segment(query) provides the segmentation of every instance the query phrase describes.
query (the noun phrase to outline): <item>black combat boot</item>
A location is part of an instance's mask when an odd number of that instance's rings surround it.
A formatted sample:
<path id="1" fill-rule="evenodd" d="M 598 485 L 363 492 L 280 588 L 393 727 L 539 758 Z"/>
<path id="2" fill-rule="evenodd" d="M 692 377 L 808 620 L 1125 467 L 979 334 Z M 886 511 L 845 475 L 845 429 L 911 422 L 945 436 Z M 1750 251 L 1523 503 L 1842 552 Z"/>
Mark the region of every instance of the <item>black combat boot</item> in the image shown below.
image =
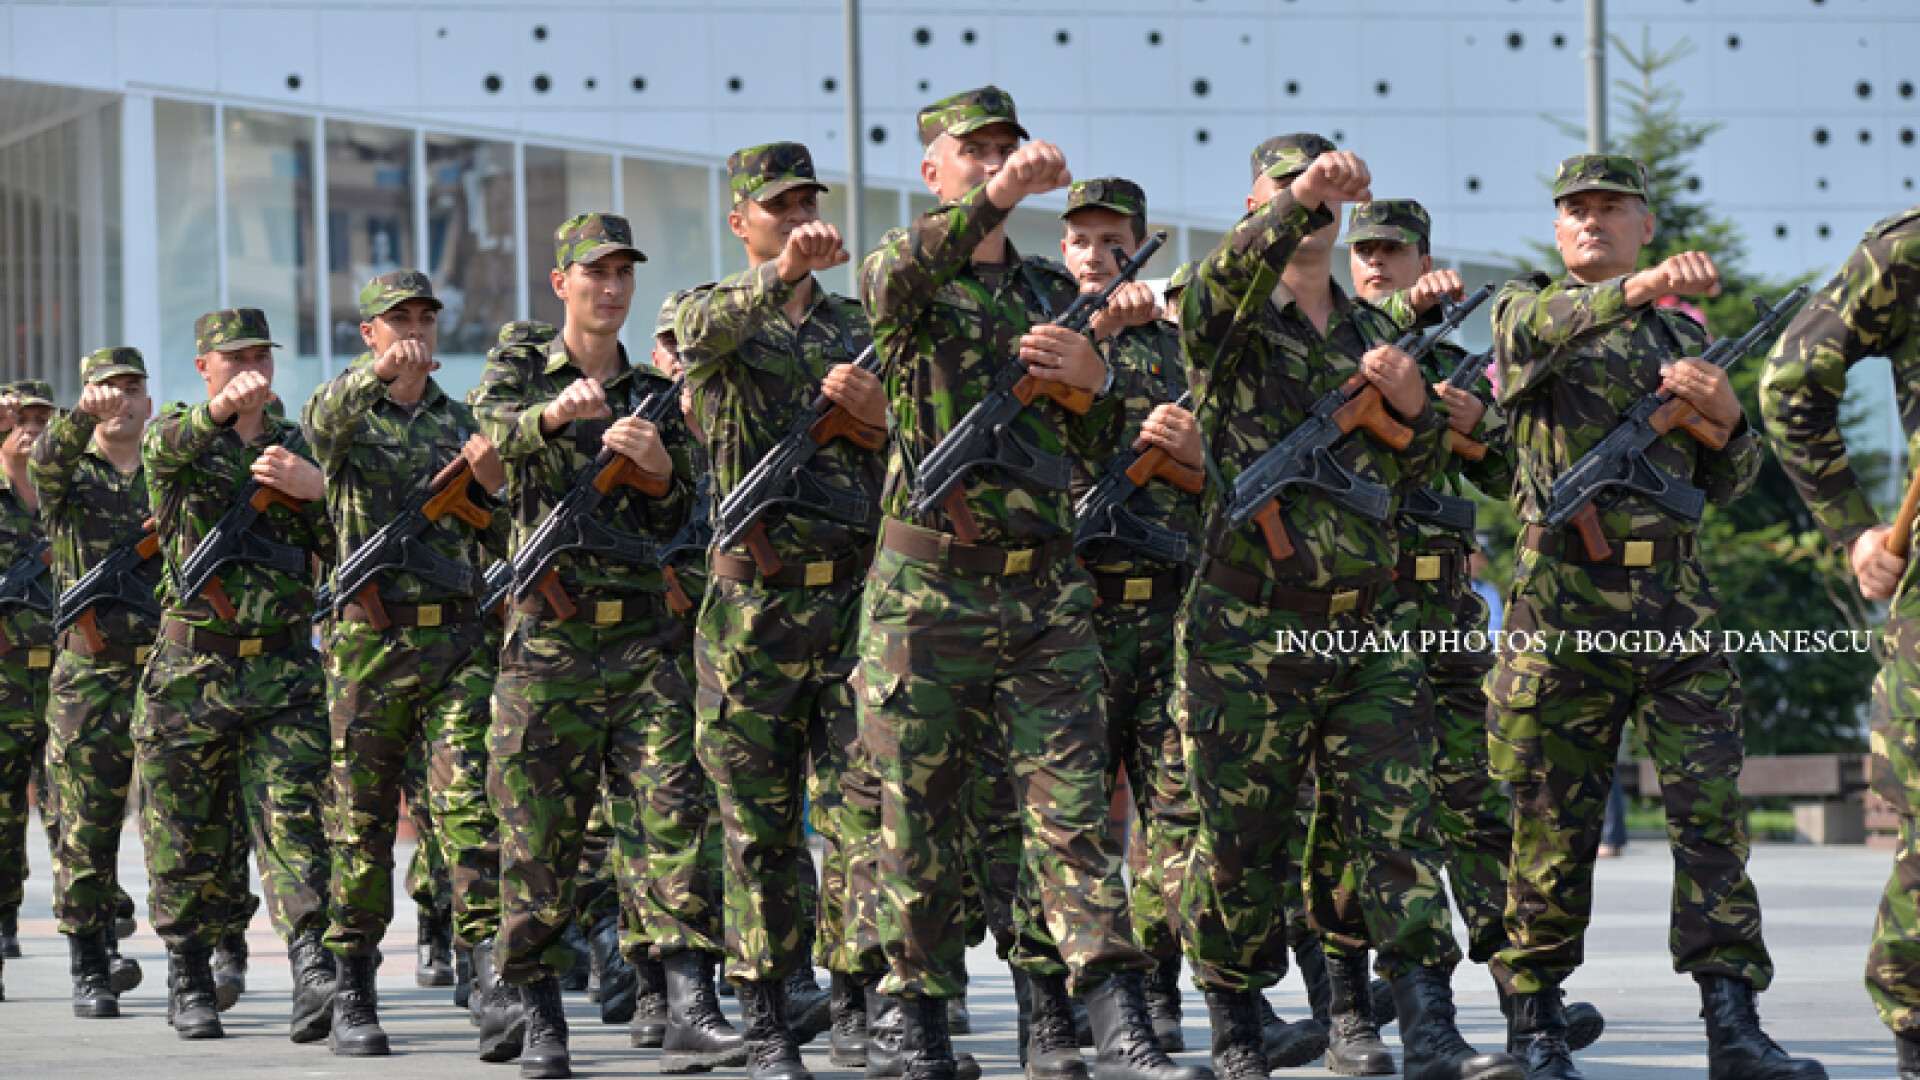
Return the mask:
<path id="1" fill-rule="evenodd" d="M 864 1074 L 866 1080 L 898 1080 L 905 1072 L 904 1027 L 902 999 L 880 993 L 878 989 L 880 979 L 876 976 L 866 987 L 868 1029 L 867 1056 Z M 967 1052 L 952 1052 L 956 1080 L 980 1080 L 981 1070 L 977 1060 Z M 1016 997 L 1021 993 L 1016 979 Z"/>
<path id="2" fill-rule="evenodd" d="M 708 1071 L 718 1067 L 735 1067 L 745 1064 L 748 1052 L 744 1039 L 726 1020 L 719 1007 L 709 959 L 696 950 L 681 950 L 664 959 L 667 993 L 667 1023 L 660 1061 L 661 1072 L 671 1074 Z"/>
<path id="3" fill-rule="evenodd" d="M 452 938 L 451 913 L 423 907 L 418 909 L 416 986 L 423 988 L 454 986 L 455 978 L 452 963 Z"/>
<path id="4" fill-rule="evenodd" d="M 0 959 L 20 959 L 22 955 L 18 937 L 17 918 L 17 908 L 0 909 Z"/>
<path id="5" fill-rule="evenodd" d="M 69 935 L 70 955 L 70 971 L 73 982 L 73 1011 L 77 1018 L 117 1018 L 121 1015 L 117 995 L 112 986 L 106 931 Z"/>
<path id="6" fill-rule="evenodd" d="M 1265 1080 L 1270 1073 L 1262 1032 L 1260 1002 L 1264 996 L 1256 991 L 1208 990 L 1205 995 L 1211 1030 L 1211 1052 L 1213 1067 L 1220 1080 Z"/>
<path id="7" fill-rule="evenodd" d="M 474 947 L 473 956 L 475 985 L 470 1012 L 477 1016 L 479 1057 L 482 1061 L 495 1063 L 513 1060 L 521 1054 L 527 1031 L 527 1013 L 518 988 L 501 978 L 497 961 L 498 940 L 487 940 Z"/>
<path id="8" fill-rule="evenodd" d="M 596 923 L 588 937 L 592 969 L 598 976 L 598 1002 L 602 1024 L 625 1024 L 633 1019 L 637 1009 L 638 981 L 636 972 L 621 953 L 619 918 L 617 912 L 606 916 Z"/>
<path id="9" fill-rule="evenodd" d="M 965 993 L 958 997 L 946 999 L 949 1035 L 964 1034 L 971 1034 L 972 1030 L 970 1010 Z"/>
<path id="10" fill-rule="evenodd" d="M 469 1009 L 473 990 L 472 979 L 472 949 L 462 945 L 456 945 L 453 951 L 455 980 L 453 986 L 453 1002 L 456 1008 Z"/>
<path id="11" fill-rule="evenodd" d="M 1568 1027 L 1559 991 L 1554 989 L 1538 993 L 1513 995 L 1502 1002 L 1503 1010 L 1509 1014 L 1509 1052 L 1519 1059 L 1529 1080 L 1585 1080 L 1573 1062 L 1567 1039 Z"/>
<path id="12" fill-rule="evenodd" d="M 785 1019 L 797 1045 L 805 1046 L 831 1025 L 830 995 L 827 990 L 818 985 L 811 963 L 804 962 L 783 980 Z"/>
<path id="13" fill-rule="evenodd" d="M 1025 1055 L 1025 1074 L 1028 1080 L 1088 1080 L 1089 1074 L 1082 1056 L 1073 1013 L 1073 1000 L 1068 992 L 1065 977 L 1061 975 L 1038 975 L 1027 971 L 1025 975 L 1029 1002 L 1029 1019 Z"/>
<path id="14" fill-rule="evenodd" d="M 568 1031 L 560 983 L 555 977 L 548 976 L 536 979 L 518 988 L 526 1019 L 525 1045 L 520 1057 L 520 1076 L 529 1080 L 552 1080 L 572 1077 L 568 1047 Z"/>
<path id="15" fill-rule="evenodd" d="M 1126 971 L 1112 975 L 1083 995 L 1096 1040 L 1096 1056 L 1091 1068 L 1092 1080 L 1214 1080 L 1211 1069 L 1183 1067 L 1170 1060 L 1157 1042 L 1139 974 Z"/>
<path id="16" fill-rule="evenodd" d="M 666 977 L 662 963 L 648 958 L 633 965 L 636 973 L 636 1009 L 630 1025 L 630 1045 L 636 1048 L 659 1048 L 663 1045 L 667 1026 Z"/>
<path id="17" fill-rule="evenodd" d="M 1373 1020 L 1378 1027 L 1382 1029 L 1397 1022 L 1397 1009 L 1394 1000 L 1391 986 L 1386 980 L 1376 977 L 1371 980 L 1370 994 Z"/>
<path id="18" fill-rule="evenodd" d="M 1312 1017 L 1325 1029 L 1330 1026 L 1330 987 L 1326 956 L 1321 942 L 1316 934 L 1309 933 L 1292 946 L 1297 968 L 1307 992 Z"/>
<path id="19" fill-rule="evenodd" d="M 1366 949 L 1329 958 L 1330 1018 L 1325 1064 L 1328 1070 L 1339 1075 L 1354 1076 L 1392 1075 L 1395 1070 L 1394 1062 L 1371 1016 L 1371 998 Z"/>
<path id="20" fill-rule="evenodd" d="M 329 1048 L 337 1056 L 386 1056 L 390 1053 L 387 1035 L 379 1024 L 376 1005 L 374 957 L 368 956 L 340 956 L 335 963 L 338 975 L 333 996 L 333 1015 L 329 1037 Z"/>
<path id="21" fill-rule="evenodd" d="M 1604 1032 L 1605 1019 L 1596 1006 L 1588 1002 L 1566 1002 L 1562 990 L 1562 1003 L 1568 1029 L 1567 1042 L 1570 1049 L 1576 1051 L 1582 1050 L 1594 1044 Z"/>
<path id="22" fill-rule="evenodd" d="M 829 1061 L 834 1066 L 864 1068 L 867 1061 L 868 1034 L 865 989 L 868 977 L 838 972 L 830 972 L 830 1034 Z"/>
<path id="23" fill-rule="evenodd" d="M 1708 1041 L 1709 1080 L 1827 1080 L 1827 1070 L 1816 1060 L 1791 1058 L 1760 1028 L 1751 982 L 1724 976 L 1697 975 Z"/>
<path id="24" fill-rule="evenodd" d="M 170 989 L 168 1018 L 181 1039 L 220 1038 L 224 1036 L 215 998 L 209 950 L 183 947 L 170 952 Z"/>
<path id="25" fill-rule="evenodd" d="M 1519 1062 L 1505 1053 L 1481 1054 L 1464 1041 L 1457 1028 L 1448 968 L 1435 966 L 1415 968 L 1392 983 L 1399 1018 L 1406 1080 L 1524 1080 L 1524 1071 Z"/>
<path id="26" fill-rule="evenodd" d="M 748 1049 L 746 1068 L 748 1080 L 812 1080 L 812 1076 L 802 1063 L 794 1034 L 786 1018 L 789 1014 L 785 980 L 766 979 L 743 982 L 735 987 L 746 1027 L 744 1036 Z"/>
<path id="27" fill-rule="evenodd" d="M 293 985 L 290 1024 L 290 1040 L 296 1043 L 314 1042 L 326 1036 L 331 1028 L 333 1009 L 332 1002 L 336 981 L 335 957 L 322 943 L 322 932 L 318 929 L 309 928 L 297 934 L 289 947 L 289 960 Z"/>
<path id="28" fill-rule="evenodd" d="M 1321 1021 L 1311 1018 L 1290 1022 L 1279 1017 L 1263 993 L 1254 993 L 1268 1069 L 1284 1069 L 1302 1067 L 1322 1056 L 1328 1044 L 1327 1028 Z"/>
<path id="29" fill-rule="evenodd" d="M 244 931 L 229 931 L 214 949 L 212 961 L 217 999 L 220 1011 L 225 1012 L 234 1006 L 245 991 L 249 957 L 249 950 Z"/>
<path id="30" fill-rule="evenodd" d="M 558 976 L 562 990 L 572 993 L 581 993 L 588 989 L 591 960 L 587 940 L 576 919 L 568 921 L 562 941 L 574 953 L 574 962 L 565 973 Z"/>
<path id="31" fill-rule="evenodd" d="M 1896 1036 L 1896 1045 L 1898 1069 L 1898 1080 L 1920 1080 L 1920 1033 L 1902 1033 Z"/>
<path id="32" fill-rule="evenodd" d="M 945 1000 L 935 998 L 900 998 L 902 1080 L 958 1080 L 960 1070 L 951 1044 Z"/>
<path id="33" fill-rule="evenodd" d="M 1181 957 L 1177 955 L 1158 962 L 1155 969 L 1146 976 L 1145 995 L 1155 1037 L 1161 1048 L 1168 1053 L 1184 1052 L 1186 1048 L 1182 1027 L 1183 1015 L 1180 983 Z"/>
<path id="34" fill-rule="evenodd" d="M 122 956 L 119 947 L 119 935 L 117 922 L 104 931 L 109 964 L 110 982 L 116 996 L 123 996 L 139 986 L 143 980 L 143 971 L 137 959 Z M 216 969 L 216 981 L 219 974 Z"/>
<path id="35" fill-rule="evenodd" d="M 122 889 L 117 898 L 113 928 L 116 941 L 128 938 L 137 932 L 136 910 L 134 902 Z"/>

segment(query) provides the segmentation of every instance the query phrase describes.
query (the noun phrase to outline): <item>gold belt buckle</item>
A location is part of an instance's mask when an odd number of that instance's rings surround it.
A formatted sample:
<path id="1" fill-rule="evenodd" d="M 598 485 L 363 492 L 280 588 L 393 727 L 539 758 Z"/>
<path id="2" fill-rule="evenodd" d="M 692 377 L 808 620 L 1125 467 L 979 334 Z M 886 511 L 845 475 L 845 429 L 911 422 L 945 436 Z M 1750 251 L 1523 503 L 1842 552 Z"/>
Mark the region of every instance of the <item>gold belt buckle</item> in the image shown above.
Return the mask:
<path id="1" fill-rule="evenodd" d="M 241 658 L 248 658 L 262 655 L 263 639 L 259 638 L 238 639 L 237 656 Z"/>
<path id="2" fill-rule="evenodd" d="M 1640 540 L 1630 540 L 1625 542 L 1622 564 L 1627 567 L 1646 567 L 1652 565 L 1654 545 L 1652 541 Z"/>
<path id="3" fill-rule="evenodd" d="M 1419 581 L 1435 581 L 1441 579 L 1442 559 L 1440 555 L 1417 555 L 1415 559 L 1415 569 L 1414 580 Z"/>
<path id="4" fill-rule="evenodd" d="M 1332 616 L 1344 614 L 1357 609 L 1360 594 L 1359 590 L 1343 590 L 1333 594 L 1329 601 L 1328 615 Z"/>
<path id="5" fill-rule="evenodd" d="M 26 666 L 30 669 L 50 668 L 52 664 L 52 649 L 29 649 Z"/>
<path id="6" fill-rule="evenodd" d="M 1033 569 L 1035 550 L 1031 549 L 1010 550 L 1006 554 L 1005 566 L 1002 573 L 1007 575 L 1028 573 Z"/>
<path id="7" fill-rule="evenodd" d="M 139 665 L 143 665 L 147 663 L 150 657 L 152 650 L 152 646 L 141 646 L 135 648 L 135 663 Z"/>
<path id="8" fill-rule="evenodd" d="M 417 617 L 416 622 L 417 627 L 437 627 L 442 625 L 443 619 L 442 605 L 436 604 L 418 606 L 416 613 Z"/>
<path id="9" fill-rule="evenodd" d="M 804 586 L 809 588 L 829 585 L 833 583 L 834 577 L 834 563 L 829 561 L 807 563 L 804 573 Z"/>
<path id="10" fill-rule="evenodd" d="M 598 601 L 595 608 L 594 625 L 599 626 L 611 625 L 621 621 L 623 613 L 624 601 Z"/>
<path id="11" fill-rule="evenodd" d="M 1123 600 L 1127 602 L 1144 602 L 1152 599 L 1153 591 L 1153 578 L 1128 578 L 1125 582 Z"/>

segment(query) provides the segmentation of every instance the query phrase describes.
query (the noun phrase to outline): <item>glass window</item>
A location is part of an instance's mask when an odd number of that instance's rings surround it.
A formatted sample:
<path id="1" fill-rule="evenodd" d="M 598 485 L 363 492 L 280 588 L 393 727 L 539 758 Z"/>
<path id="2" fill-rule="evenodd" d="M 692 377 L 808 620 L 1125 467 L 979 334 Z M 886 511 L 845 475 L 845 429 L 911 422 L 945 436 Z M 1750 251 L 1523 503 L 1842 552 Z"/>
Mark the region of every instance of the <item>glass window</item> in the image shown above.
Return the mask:
<path id="1" fill-rule="evenodd" d="M 322 377 L 317 320 L 313 190 L 314 120 L 249 109 L 227 109 L 224 147 L 227 201 L 227 295 L 229 307 L 255 307 L 263 310 L 277 342 L 275 388 L 290 416 L 295 416 Z"/>
<path id="2" fill-rule="evenodd" d="M 525 151 L 528 253 L 526 258 L 530 317 L 559 325 L 564 317 L 563 305 L 553 292 L 550 274 L 555 265 L 553 238 L 559 226 L 570 217 L 588 212 L 611 212 L 613 208 L 611 158 L 603 155 L 528 146 Z M 643 237 L 636 231 L 636 245 L 652 257 Z"/>
<path id="3" fill-rule="evenodd" d="M 511 144 L 469 138 L 429 135 L 427 139 L 428 179 L 428 250 L 425 268 L 445 306 L 440 315 L 439 345 L 442 367 L 435 379 L 450 393 L 463 394 L 477 382 L 485 354 L 497 339 L 498 328 L 517 317 L 517 278 L 520 268 L 515 249 L 513 156 Z"/>
<path id="4" fill-rule="evenodd" d="M 365 349 L 359 328 L 358 294 L 371 278 L 403 268 L 417 268 L 414 218 L 413 131 L 331 121 L 326 125 L 327 231 L 333 369 L 341 370 Z"/>
<path id="5" fill-rule="evenodd" d="M 650 347 L 647 339 L 668 294 L 712 280 L 715 230 L 709 198 L 710 168 L 629 158 L 622 162 L 623 205 L 637 244 L 649 259 L 636 267 L 636 294 L 629 321 L 632 332 L 626 337 L 632 350 Z"/>
<path id="6" fill-rule="evenodd" d="M 219 308 L 218 277 L 219 258 L 216 196 L 214 107 L 207 104 L 158 99 L 154 103 L 157 205 L 162 211 L 157 222 L 159 275 L 157 283 L 161 332 L 160 357 L 149 358 L 150 368 L 158 361 L 157 385 L 151 388 L 156 404 L 205 396 L 191 365 L 197 351 L 192 327 L 200 315 Z"/>

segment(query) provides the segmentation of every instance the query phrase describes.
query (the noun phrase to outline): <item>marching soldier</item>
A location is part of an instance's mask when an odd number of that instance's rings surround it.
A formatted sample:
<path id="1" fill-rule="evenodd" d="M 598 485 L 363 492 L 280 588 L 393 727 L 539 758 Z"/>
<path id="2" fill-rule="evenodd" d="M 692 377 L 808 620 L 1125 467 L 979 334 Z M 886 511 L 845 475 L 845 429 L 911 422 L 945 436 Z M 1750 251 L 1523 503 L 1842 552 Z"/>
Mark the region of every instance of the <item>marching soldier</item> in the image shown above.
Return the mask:
<path id="1" fill-rule="evenodd" d="M 1654 630 L 1673 635 L 1709 628 L 1716 607 L 1695 548 L 1697 524 L 1670 515 L 1641 494 L 1621 492 L 1594 505 L 1608 548 L 1602 559 L 1572 529 L 1554 533 L 1541 526 L 1553 482 L 1609 432 L 1621 412 L 1647 393 L 1666 388 L 1730 434 L 1718 451 L 1675 429 L 1647 449 L 1648 461 L 1723 506 L 1748 490 L 1759 472 L 1760 448 L 1723 370 L 1695 359 L 1707 343 L 1705 328 L 1653 301 L 1718 292 L 1718 273 L 1704 253 L 1684 252 L 1636 273 L 1636 260 L 1656 229 L 1640 164 L 1626 156 L 1585 154 L 1561 162 L 1553 186 L 1556 244 L 1569 273 L 1558 280 L 1541 273 L 1510 282 L 1496 301 L 1494 322 L 1501 405 L 1507 412 L 1517 468 L 1512 500 L 1524 528 L 1499 656 L 1490 681 L 1490 753 L 1494 777 L 1512 783 L 1517 817 L 1505 919 L 1509 943 L 1494 960 L 1493 973 L 1512 997 L 1511 1035 L 1533 1077 L 1576 1078 L 1558 989 L 1580 964 L 1592 900 L 1592 871 L 1619 741 L 1633 718 L 1657 764 L 1675 848 L 1674 965 L 1700 984 L 1712 1075 L 1803 1080 L 1827 1075 L 1816 1061 L 1791 1059 L 1760 1031 L 1753 997 L 1772 980 L 1736 785 L 1743 756 L 1737 675 L 1721 652 L 1588 653 L 1552 647 L 1558 632 Z M 1517 634 L 1544 634 L 1541 647 L 1516 647 Z"/>
<path id="2" fill-rule="evenodd" d="M 1850 463 L 1839 417 L 1850 367 L 1866 356 L 1888 356 L 1902 414 L 1910 416 L 1920 333 L 1912 318 L 1920 292 L 1920 206 L 1877 222 L 1840 269 L 1801 310 L 1775 346 L 1760 384 L 1761 407 L 1778 459 L 1826 536 L 1847 552 L 1862 593 L 1870 601 L 1893 601 L 1886 632 L 1887 658 L 1875 686 L 1875 698 L 1887 703 L 1887 725 L 1872 735 L 1874 788 L 1900 812 L 1899 849 L 1876 920 L 1864 980 L 1882 1020 L 1895 1034 L 1900 1080 L 1920 1080 L 1920 920 L 1915 917 L 1915 882 L 1920 866 L 1920 835 L 1914 816 L 1920 789 L 1920 610 L 1908 573 L 1911 551 L 1886 549 L 1892 527 L 1881 522 Z M 1920 461 L 1920 454 L 1910 442 L 1908 462 Z"/>
<path id="3" fill-rule="evenodd" d="M 1300 779 L 1309 757 L 1317 759 L 1320 782 L 1338 792 L 1341 821 L 1361 863 L 1360 904 L 1399 1008 L 1408 1080 L 1518 1078 L 1519 1064 L 1504 1054 L 1478 1055 L 1455 1028 L 1450 979 L 1459 957 L 1439 879 L 1441 853 L 1432 828 L 1426 739 L 1431 699 L 1416 658 L 1400 652 L 1312 655 L 1282 645 L 1282 632 L 1370 628 L 1398 557 L 1394 532 L 1314 488 L 1286 491 L 1282 516 L 1264 527 L 1227 528 L 1223 486 L 1212 504 L 1204 559 L 1180 631 L 1178 712 L 1202 826 L 1185 893 L 1187 953 L 1208 996 L 1217 1066 L 1229 1080 L 1266 1075 L 1257 996 L 1286 966 L 1287 927 L 1277 910 Z M 1197 270 L 1181 299 L 1181 330 L 1201 428 L 1228 486 L 1297 426 L 1318 398 L 1356 376 L 1385 402 L 1376 426 L 1405 436 L 1400 452 L 1370 430 L 1356 430 L 1330 451 L 1349 476 L 1398 492 L 1429 481 L 1447 462 L 1445 409 L 1408 355 L 1392 346 L 1395 326 L 1382 312 L 1342 294 L 1329 275 L 1338 203 L 1369 198 L 1366 165 L 1317 135 L 1270 138 L 1254 150 L 1249 213 Z"/>
<path id="4" fill-rule="evenodd" d="M 207 402 L 168 407 L 144 435 L 142 459 L 165 567 L 158 595 L 163 611 L 158 640 L 140 681 L 134 724 L 137 775 L 145 793 L 143 838 L 152 890 L 149 909 L 170 961 L 170 1018 L 180 1038 L 222 1037 L 209 958 L 239 897 L 230 895 L 235 821 L 229 808 L 243 803 L 260 861 L 263 894 L 276 929 L 288 943 L 294 986 L 290 1035 L 294 1042 L 315 1041 L 330 1030 L 334 966 L 322 942 L 330 864 L 322 824 L 329 780 L 321 667 L 311 645 L 312 554 L 328 551 L 323 478 L 313 463 L 287 444 L 299 439 L 296 425 L 267 411 L 275 363 L 266 318 L 257 308 L 211 312 L 196 321 L 197 369 L 207 386 Z M 250 479 L 262 487 L 253 537 L 297 569 L 246 561 L 229 561 L 193 596 L 181 591 L 182 569 Z"/>
<path id="5" fill-rule="evenodd" d="M 325 943 L 340 957 L 329 1046 L 339 1056 L 385 1056 L 390 1050 L 374 1004 L 375 953 L 393 913 L 392 852 L 410 746 L 425 744 L 433 836 L 447 859 L 462 944 L 479 945 L 497 921 L 499 849 L 496 820 L 483 783 L 495 656 L 485 648 L 487 629 L 477 609 L 482 539 L 491 539 L 504 556 L 504 533 L 490 538 L 495 490 L 504 494 L 505 473 L 465 402 L 447 397 L 434 379 L 439 301 L 426 274 L 404 269 L 376 277 L 360 290 L 361 333 L 368 350 L 307 400 L 302 425 L 325 478 L 327 512 L 337 546 L 328 556 L 338 573 L 429 481 L 461 459 L 466 466 L 431 503 L 437 516 L 354 595 L 337 595 L 326 632 L 334 791 L 331 920 Z"/>

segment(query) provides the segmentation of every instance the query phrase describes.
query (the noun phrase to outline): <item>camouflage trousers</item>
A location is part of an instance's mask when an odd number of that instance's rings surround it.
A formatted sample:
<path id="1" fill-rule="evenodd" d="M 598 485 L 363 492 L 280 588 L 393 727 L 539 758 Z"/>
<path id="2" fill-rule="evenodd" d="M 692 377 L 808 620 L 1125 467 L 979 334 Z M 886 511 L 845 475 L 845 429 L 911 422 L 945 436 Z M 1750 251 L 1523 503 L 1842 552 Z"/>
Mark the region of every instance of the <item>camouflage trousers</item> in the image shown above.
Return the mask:
<path id="1" fill-rule="evenodd" d="M 965 985 L 961 887 L 966 806 L 985 748 L 1002 746 L 1016 798 L 1027 870 L 1035 876 L 1044 922 L 1076 989 L 1087 988 L 1122 970 L 1148 970 L 1153 962 L 1133 944 L 1119 849 L 1108 828 L 1107 764 L 1101 659 L 1090 615 L 1095 597 L 1089 576 L 1067 561 L 1028 575 L 984 576 L 949 571 L 883 547 L 873 563 L 864 597 L 859 668 L 862 737 L 882 779 L 881 936 L 893 971 L 882 983 L 885 993 L 942 998 L 959 996 Z"/>
<path id="2" fill-rule="evenodd" d="M 46 720 L 51 650 L 20 647 L 0 658 L 0 913 L 16 912 L 22 902 L 24 882 L 28 875 L 26 836 L 30 815 L 29 790 L 32 786 L 50 848 L 57 851 L 59 842 L 58 798 L 46 779 L 45 762 L 49 728 Z M 45 662 L 30 667 L 30 658 Z"/>
<path id="3" fill-rule="evenodd" d="M 1898 846 L 1889 879 L 1877 912 L 1865 973 L 1866 988 L 1883 1022 L 1898 1035 L 1920 1034 L 1920 826 L 1915 823 L 1920 810 L 1920 599 L 1908 583 L 1897 596 L 1885 632 L 1886 659 L 1874 685 L 1875 704 L 1885 709 L 1884 723 L 1872 732 L 1872 786 L 1900 815 Z"/>
<path id="4" fill-rule="evenodd" d="M 668 615 L 660 598 L 647 598 L 655 613 L 634 615 L 635 601 L 627 601 L 626 620 L 605 626 L 516 615 L 507 632 L 495 689 L 488 786 L 501 826 L 501 976 L 516 985 L 570 969 L 574 956 L 561 937 L 576 915 L 573 895 L 590 814 L 603 794 L 636 805 L 638 829 L 618 830 L 614 855 L 622 881 L 646 881 L 642 918 L 652 946 L 663 955 L 687 949 L 718 952 L 720 912 L 711 902 L 710 866 L 699 857 L 709 824 L 707 784 L 696 760 L 691 696 L 679 660 L 690 645 L 684 624 Z"/>
<path id="5" fill-rule="evenodd" d="M 1493 775 L 1514 785 L 1515 829 L 1505 921 L 1509 942 L 1492 964 L 1495 977 L 1513 993 L 1554 989 L 1580 965 L 1592 906 L 1592 876 L 1618 749 L 1629 720 L 1638 719 L 1641 741 L 1657 764 L 1675 867 L 1670 942 L 1676 972 L 1743 978 L 1764 991 L 1772 977 L 1756 890 L 1745 869 L 1749 849 L 1736 785 L 1744 757 L 1738 678 L 1721 653 L 1637 654 L 1578 651 L 1576 631 L 1661 630 L 1667 636 L 1705 628 L 1715 606 L 1698 563 L 1688 559 L 1646 569 L 1565 564 L 1523 550 L 1516 575 L 1501 652 L 1489 681 L 1490 758 Z M 1537 649 L 1507 649 L 1518 634 L 1539 635 Z"/>
<path id="6" fill-rule="evenodd" d="M 822 956 L 819 962 L 829 970 L 877 978 L 885 975 L 890 967 L 880 930 L 881 891 L 880 880 L 880 855 L 883 843 L 882 788 L 878 765 L 870 759 L 865 738 L 857 734 L 849 749 L 849 765 L 841 780 L 841 800 L 836 829 L 835 850 L 844 869 L 846 884 L 841 915 L 837 955 Z M 819 940 L 824 943 L 832 940 L 824 933 Z M 849 684 L 857 687 L 857 678 Z"/>
<path id="7" fill-rule="evenodd" d="M 61 651 L 49 682 L 47 772 L 61 808 L 61 837 L 52 852 L 55 878 L 54 907 L 61 934 L 89 934 L 110 927 L 119 911 L 132 905 L 119 881 L 118 863 L 133 773 L 134 748 L 131 727 L 142 666 L 128 663 L 97 662 L 72 651 Z"/>
<path id="8" fill-rule="evenodd" d="M 331 795 L 320 661 L 304 638 L 281 651 L 242 660 L 199 652 L 163 639 L 158 642 L 142 677 L 134 720 L 135 770 L 146 796 L 141 827 L 151 886 L 150 919 L 168 947 L 213 948 L 246 899 L 233 889 L 234 860 L 245 856 L 235 806 L 245 806 L 268 913 L 283 940 L 324 925 L 331 870 L 324 820 Z"/>
<path id="9" fill-rule="evenodd" d="M 419 909 L 444 913 L 452 912 L 452 889 L 445 860 L 433 821 L 429 790 L 429 752 L 424 743 L 416 740 L 409 749 L 403 791 L 408 816 L 416 838 L 416 845 L 405 875 L 403 888 Z M 480 781 L 483 798 L 485 778 L 483 768 Z"/>
<path id="10" fill-rule="evenodd" d="M 334 620 L 326 635 L 334 803 L 328 820 L 333 859 L 328 947 L 343 956 L 371 956 L 393 918 L 393 852 L 411 748 L 417 743 L 426 749 L 426 798 L 433 828 L 429 835 L 448 865 L 457 940 L 468 947 L 486 939 L 498 921 L 499 833 L 484 783 L 494 657 L 488 653 L 485 623 L 474 619 L 437 627 L 394 627 L 378 632 L 362 621 Z"/>
<path id="11" fill-rule="evenodd" d="M 1376 627 L 1367 612 L 1321 618 L 1250 605 L 1201 580 L 1194 585 L 1176 646 L 1179 677 L 1176 718 L 1184 737 L 1190 781 L 1201 823 L 1183 894 L 1185 951 L 1201 987 L 1245 992 L 1269 987 L 1287 969 L 1287 927 L 1282 910 L 1299 787 L 1311 760 L 1322 788 L 1336 791 L 1341 832 L 1350 839 L 1361 906 L 1382 974 L 1394 979 L 1415 967 L 1456 964 L 1460 958 L 1440 880 L 1442 853 L 1433 828 L 1428 730 L 1431 701 L 1417 658 L 1400 651 L 1332 652 L 1329 656 L 1281 649 L 1283 631 L 1337 630 L 1362 634 Z"/>

